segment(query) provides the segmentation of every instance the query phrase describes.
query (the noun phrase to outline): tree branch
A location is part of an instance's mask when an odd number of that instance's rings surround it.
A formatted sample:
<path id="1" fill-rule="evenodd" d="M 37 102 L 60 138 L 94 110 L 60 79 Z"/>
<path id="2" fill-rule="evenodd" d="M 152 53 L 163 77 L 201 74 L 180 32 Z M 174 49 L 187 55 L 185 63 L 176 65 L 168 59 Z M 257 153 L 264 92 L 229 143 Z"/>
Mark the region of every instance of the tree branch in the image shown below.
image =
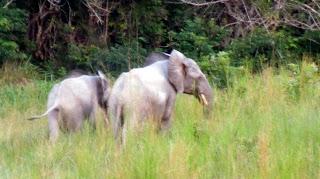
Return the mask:
<path id="1" fill-rule="evenodd" d="M 196 6 L 208 6 L 220 3 L 228 2 L 230 0 L 217 0 L 206 2 L 200 2 L 188 0 L 180 0 L 181 2 L 182 3 L 191 5 Z"/>
<path id="2" fill-rule="evenodd" d="M 82 1 L 85 6 L 91 11 L 98 20 L 98 23 L 102 24 L 103 22 L 101 18 L 95 10 L 91 7 L 90 3 L 89 3 L 86 1 Z"/>
<path id="3" fill-rule="evenodd" d="M 3 8 L 7 8 L 14 0 L 9 0 L 3 7 Z"/>

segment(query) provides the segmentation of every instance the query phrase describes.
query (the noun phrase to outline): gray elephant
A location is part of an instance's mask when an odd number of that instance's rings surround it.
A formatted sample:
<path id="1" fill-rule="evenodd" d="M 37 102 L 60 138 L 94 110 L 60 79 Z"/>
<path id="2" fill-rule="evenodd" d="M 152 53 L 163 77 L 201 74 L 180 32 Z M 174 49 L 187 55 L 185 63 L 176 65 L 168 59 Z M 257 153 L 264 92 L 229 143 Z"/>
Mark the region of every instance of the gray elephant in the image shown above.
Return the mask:
<path id="1" fill-rule="evenodd" d="M 195 95 L 204 106 L 210 111 L 212 107 L 213 96 L 211 88 L 205 76 L 201 71 L 199 67 L 192 59 L 186 58 L 183 54 L 176 50 L 173 50 L 170 55 L 168 54 L 151 54 L 154 58 L 158 58 L 158 60 L 148 57 L 147 61 L 151 59 L 154 62 L 145 67 L 133 69 L 126 73 L 122 73 L 118 79 L 115 82 L 110 94 L 108 104 L 108 114 L 113 126 L 114 133 L 117 140 L 125 141 L 125 135 L 127 128 L 134 128 L 147 119 L 153 119 L 157 121 L 160 129 L 167 129 L 170 125 L 171 115 L 175 102 L 177 93 L 183 93 Z"/>
<path id="2" fill-rule="evenodd" d="M 98 105 L 102 108 L 106 115 L 107 107 L 107 102 L 110 90 L 107 79 L 103 73 L 98 72 L 99 75 L 95 76 L 84 75 L 74 76 L 65 79 L 59 83 L 54 85 L 50 92 L 48 96 L 47 111 L 42 115 L 29 118 L 31 120 L 41 118 L 48 115 L 49 129 L 49 136 L 50 140 L 54 142 L 58 136 L 59 127 L 64 130 L 72 132 L 76 131 L 80 129 L 84 120 L 84 119 L 88 118 L 91 125 L 95 128 L 95 115 Z M 105 123 L 108 123 L 107 118 L 105 118 Z M 62 118 L 59 121 L 59 115 Z"/>

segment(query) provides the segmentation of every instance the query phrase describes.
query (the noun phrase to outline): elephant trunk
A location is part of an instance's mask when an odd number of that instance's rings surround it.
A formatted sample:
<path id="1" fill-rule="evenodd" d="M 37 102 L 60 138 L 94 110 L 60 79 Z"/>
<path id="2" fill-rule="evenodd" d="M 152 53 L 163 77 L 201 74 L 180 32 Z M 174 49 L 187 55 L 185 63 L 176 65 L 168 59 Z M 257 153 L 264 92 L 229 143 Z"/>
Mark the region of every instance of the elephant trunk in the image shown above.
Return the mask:
<path id="1" fill-rule="evenodd" d="M 207 101 L 207 105 L 204 106 L 204 111 L 206 116 L 208 117 L 212 114 L 213 106 L 213 96 L 211 88 L 210 91 L 206 94 L 203 95 L 206 96 Z"/>
<path id="2" fill-rule="evenodd" d="M 213 94 L 212 89 L 209 84 L 209 82 L 205 79 L 198 81 L 197 97 L 200 102 L 204 107 L 204 112 L 207 117 L 210 117 L 211 114 L 213 109 L 212 110 L 213 104 Z"/>

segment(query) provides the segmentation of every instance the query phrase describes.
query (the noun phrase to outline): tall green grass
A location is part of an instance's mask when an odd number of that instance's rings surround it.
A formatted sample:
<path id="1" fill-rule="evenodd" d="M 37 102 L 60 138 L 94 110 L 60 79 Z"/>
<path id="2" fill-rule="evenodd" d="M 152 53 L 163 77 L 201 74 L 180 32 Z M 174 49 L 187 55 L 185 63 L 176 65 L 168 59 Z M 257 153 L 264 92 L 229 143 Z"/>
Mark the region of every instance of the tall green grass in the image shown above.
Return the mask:
<path id="1" fill-rule="evenodd" d="M 104 128 L 101 113 L 98 117 L 98 128 L 94 133 L 87 124 L 81 132 L 73 134 L 65 134 L 61 133 L 56 144 L 50 144 L 47 139 L 47 120 L 27 121 L 27 117 L 41 113 L 45 110 L 47 94 L 53 83 L 45 81 L 31 81 L 25 84 L 15 84 L 1 85 L 0 91 L 0 178 L 320 178 L 320 91 L 319 76 L 314 77 L 311 81 L 302 73 L 298 76 L 286 70 L 275 72 L 271 69 L 266 69 L 262 74 L 252 75 L 248 73 L 235 79 L 233 85 L 224 90 L 214 89 L 215 98 L 214 113 L 212 119 L 204 119 L 202 112 L 202 107 L 193 97 L 185 95 L 179 95 L 174 112 L 172 128 L 166 133 L 156 133 L 151 124 L 147 125 L 143 131 L 128 136 L 128 140 L 123 150 L 118 150 L 112 136 L 111 130 Z"/>

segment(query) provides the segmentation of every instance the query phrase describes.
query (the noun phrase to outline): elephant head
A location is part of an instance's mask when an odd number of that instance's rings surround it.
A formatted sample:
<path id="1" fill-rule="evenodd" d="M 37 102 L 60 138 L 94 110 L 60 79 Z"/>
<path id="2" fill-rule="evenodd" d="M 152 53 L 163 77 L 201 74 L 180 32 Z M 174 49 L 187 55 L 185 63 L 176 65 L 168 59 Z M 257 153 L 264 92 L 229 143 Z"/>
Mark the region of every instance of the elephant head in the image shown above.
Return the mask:
<path id="1" fill-rule="evenodd" d="M 168 65 L 168 79 L 169 81 L 175 89 L 177 93 L 185 93 L 194 95 L 198 99 L 200 103 L 204 105 L 205 113 L 208 114 L 212 109 L 213 98 L 212 89 L 210 86 L 208 81 L 194 60 L 187 58 L 180 52 L 176 50 L 173 50 L 170 55 Z"/>

